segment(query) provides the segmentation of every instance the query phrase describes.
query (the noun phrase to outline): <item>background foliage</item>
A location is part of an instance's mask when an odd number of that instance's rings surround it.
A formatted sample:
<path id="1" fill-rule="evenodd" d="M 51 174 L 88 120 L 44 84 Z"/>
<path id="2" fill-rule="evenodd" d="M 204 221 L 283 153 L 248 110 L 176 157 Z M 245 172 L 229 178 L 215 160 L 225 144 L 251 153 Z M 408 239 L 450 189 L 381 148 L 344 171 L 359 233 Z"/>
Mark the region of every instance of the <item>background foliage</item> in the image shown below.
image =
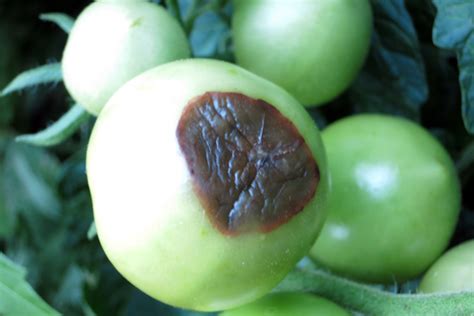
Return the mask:
<path id="1" fill-rule="evenodd" d="M 84 160 L 87 142 L 93 122 L 92 118 L 83 119 L 79 129 L 71 138 L 59 145 L 45 149 L 14 141 L 18 135 L 35 133 L 49 125 L 67 111 L 73 103 L 54 71 L 54 63 L 60 61 L 67 35 L 52 23 L 41 21 L 39 15 L 46 12 L 63 12 L 75 17 L 90 1 L 25 1 L 0 0 L 0 87 L 5 87 L 19 72 L 45 64 L 53 64 L 45 76 L 52 76 L 52 84 L 42 85 L 0 98 L 0 251 L 6 255 L 0 255 L 0 315 L 23 305 L 33 315 L 56 313 L 48 305 L 65 315 L 194 315 L 198 314 L 169 307 L 147 297 L 124 280 L 108 262 L 94 235 L 91 203 L 86 180 Z M 363 70 L 350 88 L 330 104 L 309 112 L 321 128 L 341 117 L 361 112 L 382 112 L 409 118 L 428 128 L 446 147 L 455 161 L 463 187 L 463 209 L 452 245 L 474 237 L 474 138 L 468 132 L 474 133 L 474 6 L 471 0 L 373 0 L 375 27 L 370 54 Z M 190 40 L 194 56 L 233 60 L 232 41 L 230 27 L 231 5 L 225 0 L 162 1 L 174 15 L 179 16 Z M 404 284 L 386 289 L 397 292 L 411 292 L 417 280 Z"/>

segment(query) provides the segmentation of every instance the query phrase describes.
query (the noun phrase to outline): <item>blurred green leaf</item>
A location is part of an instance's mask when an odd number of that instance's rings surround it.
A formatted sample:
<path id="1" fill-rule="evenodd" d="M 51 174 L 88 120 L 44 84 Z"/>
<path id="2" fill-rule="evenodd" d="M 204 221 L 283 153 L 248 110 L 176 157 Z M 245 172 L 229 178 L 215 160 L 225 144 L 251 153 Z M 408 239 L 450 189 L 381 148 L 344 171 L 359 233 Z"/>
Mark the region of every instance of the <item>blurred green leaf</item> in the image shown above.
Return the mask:
<path id="1" fill-rule="evenodd" d="M 83 305 L 84 301 L 83 292 L 83 288 L 85 281 L 85 275 L 83 271 L 76 265 L 72 264 L 67 270 L 63 278 L 62 282 L 58 291 L 55 296 L 53 301 L 54 305 L 60 308 L 66 306 L 79 306 Z"/>
<path id="2" fill-rule="evenodd" d="M 25 214 L 29 214 L 37 212 L 48 218 L 53 218 L 59 215 L 61 208 L 61 203 L 57 190 L 60 168 L 59 162 L 51 155 L 41 149 L 25 145 L 10 143 L 6 150 L 3 170 L 6 184 L 4 188 L 5 192 L 7 207 L 12 210 L 25 212 Z"/>
<path id="3" fill-rule="evenodd" d="M 131 298 L 133 289 L 118 273 L 112 265 L 103 262 L 91 277 L 86 288 L 85 295 L 88 303 L 97 315 L 124 315 L 127 308 L 127 305 Z"/>
<path id="4" fill-rule="evenodd" d="M 471 0 L 435 0 L 434 2 L 438 10 L 433 31 L 433 39 L 435 44 L 439 47 L 456 51 L 457 55 L 459 71 L 459 78 L 462 95 L 463 117 L 466 129 L 472 134 L 474 134 L 474 17 L 474 2 Z"/>
<path id="5" fill-rule="evenodd" d="M 75 105 L 57 121 L 45 129 L 35 134 L 22 135 L 17 137 L 16 141 L 30 144 L 38 146 L 51 146 L 56 145 L 67 139 L 69 137 L 77 130 L 84 121 L 85 121 L 92 116 L 80 105 Z"/>
<path id="6" fill-rule="evenodd" d="M 96 237 L 97 234 L 95 222 L 92 222 L 90 226 L 87 233 L 87 238 L 90 240 Z"/>
<path id="7" fill-rule="evenodd" d="M 168 11 L 172 16 L 176 18 L 176 20 L 180 22 L 181 24 L 181 16 L 180 7 L 178 3 L 178 0 L 165 0 L 166 7 Z"/>
<path id="8" fill-rule="evenodd" d="M 474 174 L 474 141 L 466 146 L 462 151 L 456 162 L 456 166 L 462 183 L 466 183 Z"/>
<path id="9" fill-rule="evenodd" d="M 39 297 L 25 280 L 26 271 L 21 267 L 16 265 L 0 252 L 0 315 L 10 316 L 19 315 L 33 315 L 37 316 L 48 315 L 59 315 L 59 313 L 54 310 L 49 306 Z"/>
<path id="10" fill-rule="evenodd" d="M 14 213 L 10 211 L 7 207 L 6 198 L 6 193 L 4 189 L 8 184 L 5 180 L 3 165 L 4 154 L 8 145 L 10 138 L 7 134 L 0 133 L 0 238 L 9 236 L 13 233 L 13 229 L 15 222 L 15 217 Z"/>
<path id="11" fill-rule="evenodd" d="M 181 11 L 184 15 L 185 25 L 189 30 L 190 43 L 194 57 L 203 57 L 221 59 L 231 61 L 233 58 L 231 40 L 230 18 L 232 13 L 232 9 L 228 1 L 222 0 L 213 0 L 201 1 L 197 0 L 189 1 L 180 1 Z"/>
<path id="12" fill-rule="evenodd" d="M 74 24 L 74 19 L 68 15 L 63 13 L 43 13 L 45 14 L 41 14 L 39 18 L 43 21 L 53 22 L 54 23 L 67 33 L 69 33 L 71 30 Z"/>
<path id="13" fill-rule="evenodd" d="M 0 169 L 0 238 L 5 237 L 11 234 L 12 230 L 12 217 L 7 208 L 4 202 L 5 200 L 5 193 L 3 189 L 1 189 L 3 185 L 1 182 L 4 178 L 2 169 Z"/>
<path id="14" fill-rule="evenodd" d="M 422 104 L 427 100 L 428 88 L 423 60 L 420 50 L 420 46 L 415 28 L 403 0 L 391 0 L 381 1 L 373 0 L 372 5 L 374 12 L 374 21 L 375 27 L 371 49 L 364 68 L 350 90 L 350 96 L 354 103 L 357 112 L 379 112 L 405 116 L 418 121 Z"/>
<path id="15" fill-rule="evenodd" d="M 436 14 L 436 9 L 432 1 L 433 0 L 405 0 L 405 3 L 411 15 L 418 34 L 419 38 L 421 42 L 425 42 L 432 43 L 432 30 L 433 26 L 434 18 Z"/>
<path id="16" fill-rule="evenodd" d="M 210 57 L 219 54 L 225 54 L 226 46 L 230 38 L 230 30 L 228 26 L 220 16 L 213 12 L 207 12 L 196 19 L 193 30 L 190 35 L 190 39 L 193 55 L 197 57 Z"/>
<path id="17" fill-rule="evenodd" d="M 61 192 L 64 198 L 68 199 L 77 195 L 84 191 L 88 192 L 87 187 L 87 182 L 85 162 L 86 150 L 86 146 L 81 146 L 73 155 L 63 162 L 61 174 L 60 179 L 60 184 Z"/>
<path id="18" fill-rule="evenodd" d="M 54 83 L 58 82 L 62 80 L 62 72 L 60 63 L 51 63 L 28 70 L 18 75 L 4 88 L 0 95 L 0 96 L 4 96 L 16 91 L 18 91 L 34 86 L 41 84 L 50 83 Z"/>

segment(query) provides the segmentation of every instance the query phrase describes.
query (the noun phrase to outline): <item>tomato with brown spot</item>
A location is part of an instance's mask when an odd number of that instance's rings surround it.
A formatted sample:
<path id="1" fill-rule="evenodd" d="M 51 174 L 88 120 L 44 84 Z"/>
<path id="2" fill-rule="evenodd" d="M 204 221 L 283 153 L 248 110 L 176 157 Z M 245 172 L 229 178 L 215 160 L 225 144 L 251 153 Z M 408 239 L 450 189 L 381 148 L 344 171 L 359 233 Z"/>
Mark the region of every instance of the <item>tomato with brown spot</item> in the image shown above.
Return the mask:
<path id="1" fill-rule="evenodd" d="M 167 64 L 146 72 L 128 83 L 113 96 L 101 113 L 94 128 L 88 148 L 87 169 L 99 239 L 110 261 L 129 281 L 152 297 L 172 305 L 194 310 L 211 311 L 231 308 L 259 298 L 272 289 L 310 249 L 325 219 L 325 203 L 329 188 L 325 154 L 318 129 L 303 107 L 283 89 L 235 65 L 211 60 L 186 60 Z"/>

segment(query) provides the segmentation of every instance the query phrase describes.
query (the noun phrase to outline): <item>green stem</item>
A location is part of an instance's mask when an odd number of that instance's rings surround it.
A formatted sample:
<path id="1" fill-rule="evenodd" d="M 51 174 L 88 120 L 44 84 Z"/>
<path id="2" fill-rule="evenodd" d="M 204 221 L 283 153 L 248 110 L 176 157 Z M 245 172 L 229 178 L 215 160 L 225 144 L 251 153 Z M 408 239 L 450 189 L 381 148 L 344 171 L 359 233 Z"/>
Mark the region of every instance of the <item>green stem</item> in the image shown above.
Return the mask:
<path id="1" fill-rule="evenodd" d="M 294 269 L 275 290 L 276 292 L 299 291 L 312 292 L 330 299 L 339 304 L 353 310 L 369 315 L 383 315 L 388 316 L 403 315 L 407 316 L 430 315 L 445 315 L 470 316 L 474 315 L 474 292 L 465 292 L 441 294 L 396 294 L 382 291 L 372 287 L 329 274 L 320 270 Z"/>
<path id="2" fill-rule="evenodd" d="M 16 141 L 30 144 L 38 146 L 51 146 L 56 145 L 67 139 L 69 137 L 77 130 L 84 121 L 85 121 L 92 116 L 80 105 L 75 105 L 57 121 L 45 129 L 35 134 L 19 135 L 21 136 L 16 137 Z"/>

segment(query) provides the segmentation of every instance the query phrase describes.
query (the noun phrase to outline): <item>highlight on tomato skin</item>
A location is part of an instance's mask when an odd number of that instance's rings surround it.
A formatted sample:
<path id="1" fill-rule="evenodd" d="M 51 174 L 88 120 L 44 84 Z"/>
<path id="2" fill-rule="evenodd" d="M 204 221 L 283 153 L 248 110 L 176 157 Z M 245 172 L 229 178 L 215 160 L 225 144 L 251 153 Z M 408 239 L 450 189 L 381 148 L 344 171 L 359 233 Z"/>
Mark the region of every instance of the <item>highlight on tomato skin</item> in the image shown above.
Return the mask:
<path id="1" fill-rule="evenodd" d="M 324 148 L 317 128 L 305 109 L 290 95 L 279 87 L 233 64 L 212 60 L 191 59 L 169 63 L 150 70 L 130 81 L 116 92 L 99 115 L 88 145 L 87 160 L 88 180 L 93 202 L 94 217 L 100 242 L 109 259 L 121 274 L 139 289 L 158 300 L 174 306 L 201 311 L 216 311 L 235 307 L 252 301 L 268 293 L 295 265 L 308 252 L 321 228 L 326 215 L 325 202 L 330 189 Z M 294 191 L 301 195 L 300 207 L 288 210 L 286 201 L 294 199 Z M 263 216 L 255 210 L 267 210 L 265 205 L 274 202 L 281 206 L 275 214 L 270 206 Z M 219 213 L 214 212 L 216 204 L 220 206 Z M 232 226 L 226 226 L 230 218 Z"/>
<path id="2" fill-rule="evenodd" d="M 418 288 L 418 292 L 423 293 L 457 292 L 460 291 L 474 291 L 474 240 L 468 240 L 450 249 L 439 258 L 437 260 L 428 270 L 424 275 Z"/>
<path id="3" fill-rule="evenodd" d="M 283 293 L 272 293 L 252 303 L 230 310 L 220 313 L 219 316 L 288 316 L 292 315 L 303 316 L 312 316 L 316 315 L 331 316 L 350 316 L 349 312 L 338 305 L 327 299 L 307 293 L 297 292 Z"/>
<path id="4" fill-rule="evenodd" d="M 143 0 L 94 1 L 82 11 L 76 20 L 67 40 L 62 59 L 62 69 L 65 86 L 74 99 L 93 115 L 98 115 L 103 107 L 116 90 L 128 81 L 146 70 L 171 61 L 191 57 L 190 48 L 185 34 L 178 21 L 167 12 L 162 6 Z"/>
<path id="5" fill-rule="evenodd" d="M 305 106 L 311 107 L 321 105 L 332 100 L 342 93 L 353 81 L 361 69 L 368 54 L 372 35 L 373 21 L 371 5 L 368 0 L 329 0 L 307 1 L 243 0 L 235 0 L 232 19 L 232 28 L 235 50 L 236 63 L 241 66 L 279 85 L 288 91 Z"/>
<path id="6" fill-rule="evenodd" d="M 341 119 L 328 126 L 321 134 L 327 151 L 332 188 L 328 201 L 328 216 L 322 231 L 310 253 L 315 261 L 334 272 L 360 281 L 372 283 L 385 283 L 402 282 L 419 276 L 439 257 L 448 245 L 457 223 L 461 200 L 460 183 L 452 160 L 444 148 L 429 132 L 418 125 L 405 119 L 386 115 L 363 114 Z"/>

